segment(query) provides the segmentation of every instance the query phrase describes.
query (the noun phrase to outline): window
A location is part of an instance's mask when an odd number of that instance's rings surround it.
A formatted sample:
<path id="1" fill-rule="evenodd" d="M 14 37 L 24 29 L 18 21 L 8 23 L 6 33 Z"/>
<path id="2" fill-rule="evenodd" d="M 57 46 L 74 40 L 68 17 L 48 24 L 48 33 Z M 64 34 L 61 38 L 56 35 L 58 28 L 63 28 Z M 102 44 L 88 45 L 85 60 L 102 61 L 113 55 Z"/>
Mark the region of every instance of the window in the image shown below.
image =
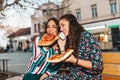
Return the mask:
<path id="1" fill-rule="evenodd" d="M 67 0 L 68 3 L 70 0 Z"/>
<path id="2" fill-rule="evenodd" d="M 78 22 L 79 21 L 81 21 L 81 14 L 80 9 L 77 9 L 76 12 Z"/>
<path id="3" fill-rule="evenodd" d="M 36 24 L 34 24 L 34 32 L 36 32 L 37 31 L 36 26 Z"/>
<path id="4" fill-rule="evenodd" d="M 96 4 L 95 4 L 91 6 L 92 13 L 92 17 L 95 18 L 97 17 L 97 8 Z"/>
<path id="5" fill-rule="evenodd" d="M 73 11 L 68 11 L 69 14 L 73 13 L 71 12 Z"/>
<path id="6" fill-rule="evenodd" d="M 117 51 L 120 51 L 120 31 L 118 26 L 117 28 L 113 28 L 111 29 L 112 33 L 112 36 L 113 48 L 116 48 Z"/>
<path id="7" fill-rule="evenodd" d="M 113 14 L 117 13 L 117 11 L 116 0 L 110 0 L 110 5 L 111 13 Z"/>
<path id="8" fill-rule="evenodd" d="M 40 32 L 40 23 L 38 23 L 38 32 Z"/>

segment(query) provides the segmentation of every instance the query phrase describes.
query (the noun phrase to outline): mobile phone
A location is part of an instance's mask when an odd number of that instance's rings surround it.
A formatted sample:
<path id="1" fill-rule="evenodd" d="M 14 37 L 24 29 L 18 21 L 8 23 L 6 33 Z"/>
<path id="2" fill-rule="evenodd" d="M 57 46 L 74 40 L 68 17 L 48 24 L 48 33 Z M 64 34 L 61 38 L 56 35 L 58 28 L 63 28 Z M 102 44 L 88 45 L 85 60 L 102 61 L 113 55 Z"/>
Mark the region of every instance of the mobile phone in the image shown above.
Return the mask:
<path id="1" fill-rule="evenodd" d="M 59 36 L 60 39 L 64 40 L 65 38 L 65 36 L 63 32 L 60 32 L 58 36 Z"/>

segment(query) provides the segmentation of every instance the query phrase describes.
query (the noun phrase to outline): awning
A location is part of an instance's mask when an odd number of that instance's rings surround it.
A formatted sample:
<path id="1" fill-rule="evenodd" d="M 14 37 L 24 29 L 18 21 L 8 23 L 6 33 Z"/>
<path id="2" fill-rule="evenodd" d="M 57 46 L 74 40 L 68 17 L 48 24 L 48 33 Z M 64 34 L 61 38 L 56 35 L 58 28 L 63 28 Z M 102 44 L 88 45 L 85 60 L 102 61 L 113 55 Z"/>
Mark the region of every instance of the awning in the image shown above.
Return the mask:
<path id="1" fill-rule="evenodd" d="M 94 34 L 95 33 L 99 33 L 110 32 L 110 28 L 106 28 L 108 27 L 104 28 L 92 30 L 89 30 L 89 32 Z"/>
<path id="2" fill-rule="evenodd" d="M 120 24 L 117 24 L 108 26 L 110 28 L 116 28 L 120 27 Z"/>

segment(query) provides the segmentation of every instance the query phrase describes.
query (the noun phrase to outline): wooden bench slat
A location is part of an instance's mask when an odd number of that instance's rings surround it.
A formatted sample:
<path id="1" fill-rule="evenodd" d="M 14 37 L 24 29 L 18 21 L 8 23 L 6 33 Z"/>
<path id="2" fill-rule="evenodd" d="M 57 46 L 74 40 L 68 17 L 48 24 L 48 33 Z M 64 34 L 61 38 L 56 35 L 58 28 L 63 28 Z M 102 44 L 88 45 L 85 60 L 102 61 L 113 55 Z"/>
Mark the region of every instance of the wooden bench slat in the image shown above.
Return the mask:
<path id="1" fill-rule="evenodd" d="M 120 65 L 118 64 L 104 64 L 104 68 L 102 73 L 104 74 L 113 75 L 120 76 Z"/>
<path id="2" fill-rule="evenodd" d="M 103 60 L 103 62 L 106 63 L 115 63 L 120 64 L 120 53 L 104 53 L 102 54 Z"/>
<path id="3" fill-rule="evenodd" d="M 107 75 L 103 75 L 103 80 L 120 80 L 120 77 Z"/>

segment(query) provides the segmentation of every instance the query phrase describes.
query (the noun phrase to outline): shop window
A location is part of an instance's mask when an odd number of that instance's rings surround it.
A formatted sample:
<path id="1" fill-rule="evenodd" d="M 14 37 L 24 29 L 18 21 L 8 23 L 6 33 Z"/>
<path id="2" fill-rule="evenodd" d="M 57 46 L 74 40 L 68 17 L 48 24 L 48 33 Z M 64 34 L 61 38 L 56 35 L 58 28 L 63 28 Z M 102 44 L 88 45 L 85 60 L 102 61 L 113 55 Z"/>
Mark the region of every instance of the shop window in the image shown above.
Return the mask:
<path id="1" fill-rule="evenodd" d="M 106 33 L 104 36 L 104 42 L 108 42 L 108 35 Z"/>
<path id="2" fill-rule="evenodd" d="M 112 49 L 113 48 L 111 40 L 110 36 L 111 37 L 110 33 L 109 35 L 108 32 L 102 32 L 104 33 L 100 33 L 94 34 L 97 40 L 102 51 L 108 51 Z"/>
<path id="3" fill-rule="evenodd" d="M 100 34 L 100 42 L 104 42 L 104 34 Z"/>
<path id="4" fill-rule="evenodd" d="M 100 42 L 108 42 L 108 34 L 107 34 L 103 33 L 105 34 L 100 34 Z"/>
<path id="5" fill-rule="evenodd" d="M 120 42 L 120 32 L 119 28 L 112 28 L 111 31 L 112 31 L 112 35 L 113 43 L 119 44 L 117 43 Z"/>
<path id="6" fill-rule="evenodd" d="M 112 33 L 113 46 L 114 47 L 116 51 L 120 51 L 120 31 L 118 26 L 117 28 L 113 28 L 111 29 Z"/>
<path id="7" fill-rule="evenodd" d="M 96 34 L 95 36 L 98 42 L 108 42 L 108 34 L 102 33 L 100 34 Z"/>

